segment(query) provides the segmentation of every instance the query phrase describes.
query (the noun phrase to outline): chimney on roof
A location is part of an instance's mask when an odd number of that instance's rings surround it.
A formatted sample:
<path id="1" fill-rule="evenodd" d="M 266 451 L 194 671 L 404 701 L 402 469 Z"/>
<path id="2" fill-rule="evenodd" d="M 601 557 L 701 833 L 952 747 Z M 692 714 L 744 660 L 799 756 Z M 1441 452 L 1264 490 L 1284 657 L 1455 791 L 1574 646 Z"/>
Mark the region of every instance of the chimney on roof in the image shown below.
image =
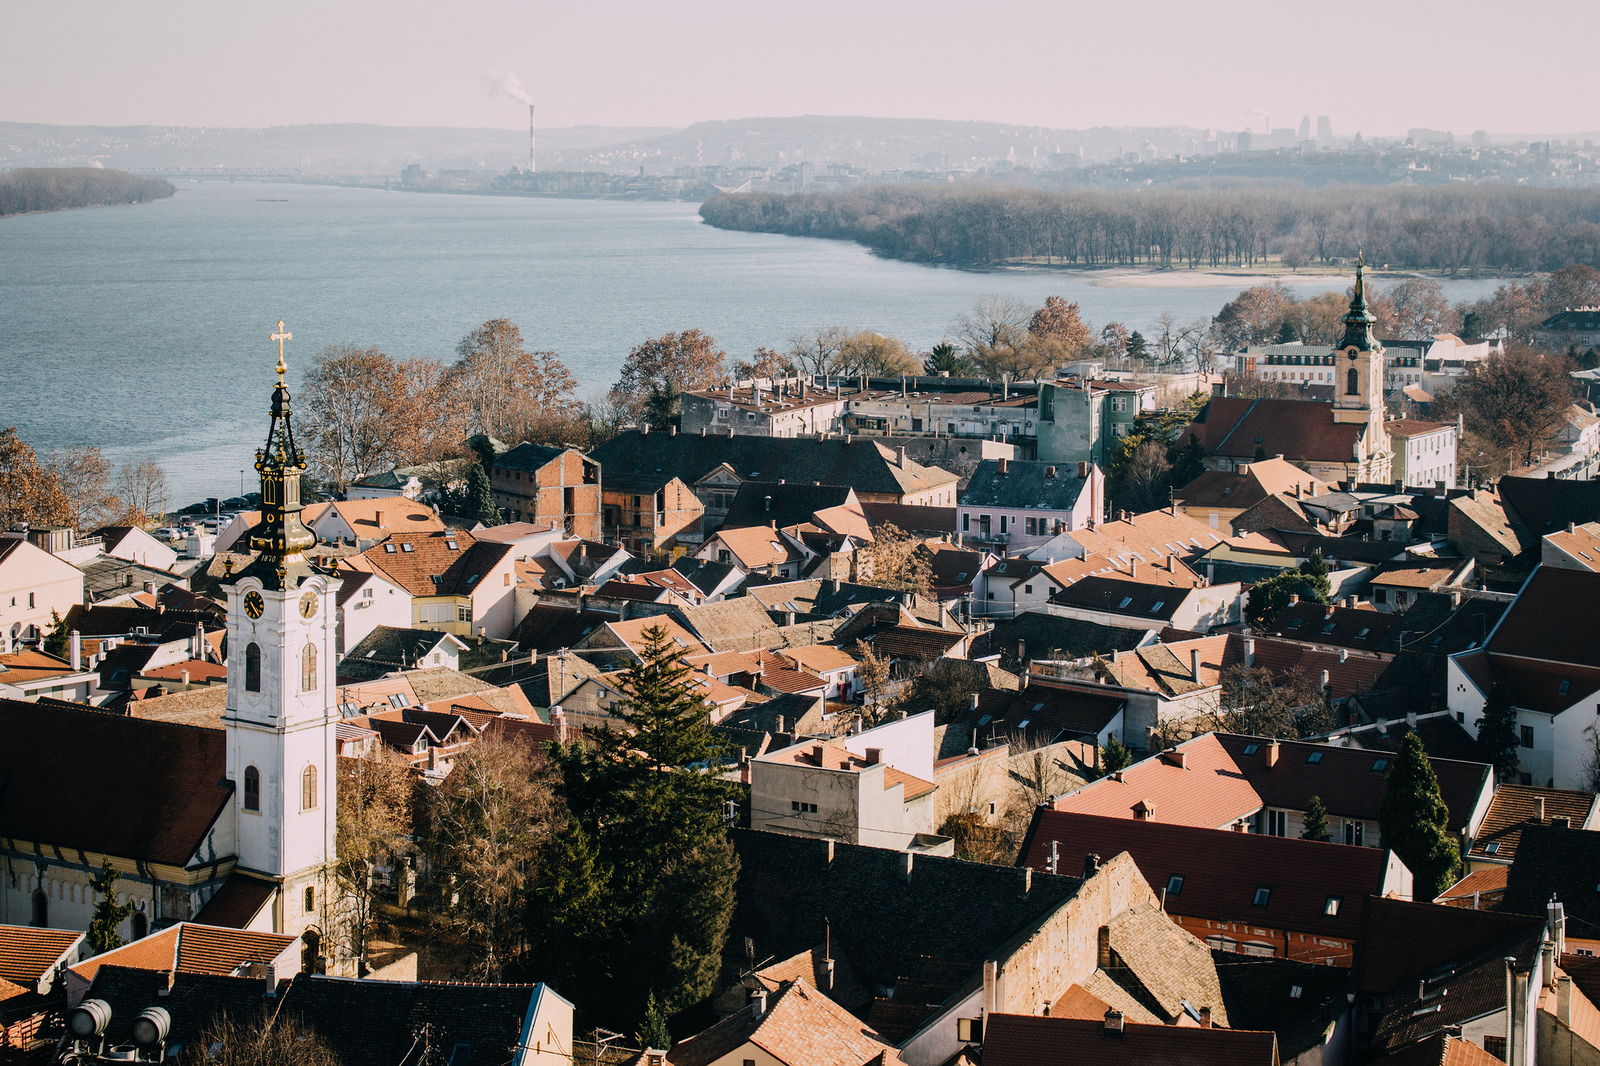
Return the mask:
<path id="1" fill-rule="evenodd" d="M 1325 669 L 1320 671 L 1320 689 L 1325 691 L 1329 688 L 1330 680 L 1329 671 Z"/>
<path id="2" fill-rule="evenodd" d="M 1198 1012 L 1199 1016 L 1199 1024 L 1200 1028 L 1207 1029 L 1212 1028 L 1211 1009 L 1208 1005 L 1207 1007 L 1201 1007 Z"/>
<path id="3" fill-rule="evenodd" d="M 1104 1018 L 1103 1035 L 1110 1038 L 1122 1038 L 1124 1034 L 1124 1018 L 1122 1012 L 1109 1008 L 1105 1013 Z"/>
<path id="4" fill-rule="evenodd" d="M 1022 896 L 1026 898 L 1031 891 L 1031 883 L 1033 871 L 1031 867 L 1024 866 L 1022 869 Z"/>
<path id="5" fill-rule="evenodd" d="M 1198 648 L 1192 648 L 1190 651 L 1190 674 L 1192 682 L 1197 685 L 1201 684 L 1200 656 L 1200 652 Z"/>
<path id="6" fill-rule="evenodd" d="M 1057 469 L 1055 465 L 1050 465 L 1046 467 L 1045 475 L 1047 479 L 1054 479 L 1057 475 Z"/>
<path id="7" fill-rule="evenodd" d="M 1172 747 L 1163 752 L 1164 757 L 1173 765 L 1181 769 L 1187 769 L 1186 758 L 1187 753 L 1175 747 Z"/>
<path id="8" fill-rule="evenodd" d="M 74 629 L 69 634 L 69 660 L 73 671 L 80 671 L 82 667 L 82 642 L 80 632 Z"/>
<path id="9" fill-rule="evenodd" d="M 907 451 L 906 447 L 902 445 L 897 449 L 897 467 L 903 470 L 907 468 Z"/>
<path id="10" fill-rule="evenodd" d="M 1299 597 L 1297 593 L 1292 593 L 1289 598 L 1289 606 L 1292 607 L 1298 605 Z"/>
<path id="11" fill-rule="evenodd" d="M 1253 667 L 1255 655 L 1255 643 L 1253 637 L 1247 636 L 1243 638 L 1243 645 L 1244 663 L 1247 668 Z"/>
<path id="12" fill-rule="evenodd" d="M 1558 956 L 1565 953 L 1566 945 L 1566 937 L 1564 903 L 1553 898 L 1547 905 L 1547 922 L 1550 934 L 1556 945 Z"/>
<path id="13" fill-rule="evenodd" d="M 865 750 L 865 760 L 868 765 L 876 765 L 881 762 L 882 754 L 881 748 L 870 747 Z"/>
<path id="14" fill-rule="evenodd" d="M 997 472 L 999 476 L 1006 476 L 1008 472 L 1008 459 L 1004 457 L 997 458 Z"/>
<path id="15" fill-rule="evenodd" d="M 1347 661 L 1349 652 L 1347 648 L 1341 648 L 1339 654 L 1339 660 L 1342 664 Z"/>
<path id="16" fill-rule="evenodd" d="M 767 1006 L 767 992 L 764 985 L 752 991 L 750 999 L 753 1017 L 760 1018 L 764 1016 Z"/>
<path id="17" fill-rule="evenodd" d="M 1130 577 L 1137 578 L 1138 574 L 1138 559 L 1133 557 L 1130 561 L 1130 570 L 1129 568 Z"/>
<path id="18" fill-rule="evenodd" d="M 1077 477 L 1081 480 L 1087 479 L 1089 475 L 1089 463 L 1086 461 L 1079 461 L 1077 465 L 1078 471 Z"/>
<path id="19" fill-rule="evenodd" d="M 1552 815 L 1549 820 L 1552 828 L 1567 829 L 1571 827 L 1570 817 L 1565 815 Z"/>
<path id="20" fill-rule="evenodd" d="M 816 759 L 819 766 L 822 766 L 825 752 L 825 745 L 821 743 L 813 744 L 812 751 L 812 756 Z"/>
<path id="21" fill-rule="evenodd" d="M 1268 769 L 1274 768 L 1279 761 L 1281 750 L 1281 746 L 1278 740 L 1274 739 L 1267 746 L 1265 756 L 1265 764 Z"/>
<path id="22" fill-rule="evenodd" d="M 914 861 L 914 853 L 907 851 L 902 854 L 902 876 L 905 881 L 909 882 L 912 876 Z"/>
<path id="23" fill-rule="evenodd" d="M 673 425 L 669 427 L 669 436 L 677 436 L 678 425 Z"/>
<path id="24" fill-rule="evenodd" d="M 1083 879 L 1087 879 L 1095 874 L 1101 866 L 1101 858 L 1098 853 L 1090 852 L 1085 854 L 1082 875 Z M 1052 841 L 1052 851 L 1055 851 L 1056 842 Z"/>
<path id="25" fill-rule="evenodd" d="M 1537 806 L 1537 820 L 1541 823 L 1545 822 L 1546 814 L 1546 806 L 1544 796 L 1539 796 Z"/>

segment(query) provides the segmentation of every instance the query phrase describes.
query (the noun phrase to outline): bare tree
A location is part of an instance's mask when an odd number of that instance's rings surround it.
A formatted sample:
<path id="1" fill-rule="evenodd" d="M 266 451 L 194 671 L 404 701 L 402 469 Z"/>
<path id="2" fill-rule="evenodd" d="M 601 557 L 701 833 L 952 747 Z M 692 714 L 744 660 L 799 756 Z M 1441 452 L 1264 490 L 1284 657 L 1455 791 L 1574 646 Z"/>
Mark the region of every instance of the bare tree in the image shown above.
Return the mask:
<path id="1" fill-rule="evenodd" d="M 469 429 L 505 440 L 520 438 L 523 430 L 553 416 L 567 416 L 574 405 L 575 379 L 553 351 L 530 352 L 525 349 L 519 328 L 506 319 L 492 319 L 468 334 L 457 347 L 458 361 L 446 370 L 440 384 L 460 399 L 466 409 Z"/>
<path id="2" fill-rule="evenodd" d="M 891 688 L 891 662 L 886 658 L 878 655 L 871 645 L 859 640 L 851 647 L 851 654 L 858 662 L 855 675 L 863 690 L 864 700 L 862 717 L 871 725 L 879 724 L 885 717 L 888 709 L 884 706 Z"/>
<path id="3" fill-rule="evenodd" d="M 168 487 L 164 470 L 150 455 L 122 465 L 117 475 L 115 486 L 119 514 L 114 519 L 117 524 L 143 526 L 165 515 L 168 505 Z"/>
<path id="4" fill-rule="evenodd" d="M 350 955 L 357 959 L 361 976 L 367 972 L 367 945 L 377 901 L 374 873 L 379 866 L 394 860 L 409 842 L 413 827 L 411 818 L 414 776 L 405 760 L 385 746 L 375 745 L 364 757 L 339 759 L 337 822 L 338 863 L 334 872 L 342 888 L 344 928 Z"/>
<path id="5" fill-rule="evenodd" d="M 493 737 L 478 740 L 456 761 L 448 777 L 435 789 L 430 806 L 428 844 L 433 874 L 452 896 L 445 914 L 481 952 L 474 966 L 477 976 L 497 981 L 520 942 L 520 913 L 526 887 L 534 876 L 538 849 L 549 836 L 556 813 L 546 758 L 524 743 Z"/>
<path id="6" fill-rule="evenodd" d="M 219 1016 L 201 1031 L 178 1060 L 188 1066 L 336 1066 L 340 1066 L 340 1059 L 319 1034 L 293 1015 L 262 1015 L 246 1019 L 224 1014 Z"/>
<path id="7" fill-rule="evenodd" d="M 921 360 L 907 349 L 898 339 L 870 331 L 860 331 L 847 336 L 840 342 L 838 360 L 840 373 L 865 374 L 871 376 L 890 376 L 919 373 L 922 369 Z"/>
<path id="8" fill-rule="evenodd" d="M 114 516 L 118 508 L 118 501 L 110 486 L 113 467 L 97 446 L 77 445 L 52 452 L 46 462 L 47 468 L 54 473 L 71 509 L 71 522 L 76 530 L 81 531 L 97 528 Z"/>
<path id="9" fill-rule="evenodd" d="M 858 576 L 881 587 L 913 592 L 925 596 L 931 587 L 932 573 L 928 555 L 921 540 L 889 523 L 883 523 L 874 533 L 874 542 L 857 550 Z"/>
<path id="10" fill-rule="evenodd" d="M 841 348 L 849 335 L 847 331 L 837 326 L 826 326 L 807 332 L 800 332 L 791 336 L 788 359 L 805 373 L 816 375 L 845 372 L 840 369 Z"/>
<path id="11" fill-rule="evenodd" d="M 990 294 L 979 297 L 971 311 L 958 317 L 952 325 L 952 334 L 968 358 L 985 373 L 996 375 L 1011 368 L 1017 360 L 1019 351 L 1027 347 L 1029 340 L 1028 328 L 1033 314 L 1027 306 L 1015 298 Z"/>
<path id="12" fill-rule="evenodd" d="M 710 336 L 696 328 L 645 341 L 634 347 L 625 360 L 619 378 L 611 392 L 613 402 L 629 410 L 634 421 L 665 426 L 680 414 L 683 392 L 710 388 L 726 379 L 725 354 Z"/>

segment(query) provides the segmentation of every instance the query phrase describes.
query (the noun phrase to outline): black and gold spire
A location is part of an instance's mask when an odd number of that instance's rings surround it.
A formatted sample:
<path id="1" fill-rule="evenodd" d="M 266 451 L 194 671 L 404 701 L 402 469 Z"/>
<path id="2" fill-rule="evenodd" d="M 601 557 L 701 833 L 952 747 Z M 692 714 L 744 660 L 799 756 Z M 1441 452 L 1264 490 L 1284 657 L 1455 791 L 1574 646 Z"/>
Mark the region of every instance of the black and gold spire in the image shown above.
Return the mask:
<path id="1" fill-rule="evenodd" d="M 284 380 L 286 369 L 283 356 L 283 342 L 292 338 L 280 320 L 277 331 L 268 338 L 278 343 L 277 383 L 273 391 L 268 434 L 264 448 L 257 451 L 255 466 L 261 477 L 261 522 L 249 532 L 249 547 L 258 556 L 243 573 L 259 578 L 267 587 L 279 589 L 298 583 L 299 571 L 311 571 L 303 552 L 316 544 L 316 536 L 301 522 L 301 476 L 308 466 L 294 439 L 289 393 Z M 290 570 L 298 572 L 291 578 Z"/>
<path id="2" fill-rule="evenodd" d="M 1353 348 L 1362 351 L 1370 351 L 1379 346 L 1372 335 L 1372 328 L 1377 319 L 1369 310 L 1365 296 L 1364 267 L 1362 257 L 1358 256 L 1354 293 L 1349 310 L 1343 318 L 1345 333 L 1338 346 L 1342 350 Z"/>

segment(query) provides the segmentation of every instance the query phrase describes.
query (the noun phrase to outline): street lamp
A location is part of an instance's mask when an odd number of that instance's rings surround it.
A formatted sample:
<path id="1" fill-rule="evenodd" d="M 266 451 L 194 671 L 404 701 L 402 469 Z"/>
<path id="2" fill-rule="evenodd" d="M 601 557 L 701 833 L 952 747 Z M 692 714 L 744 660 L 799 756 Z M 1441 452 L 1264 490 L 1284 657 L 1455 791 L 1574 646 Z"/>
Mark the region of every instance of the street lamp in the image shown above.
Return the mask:
<path id="1" fill-rule="evenodd" d="M 240 485 L 240 496 L 244 497 L 244 479 L 245 471 L 241 468 L 240 475 L 241 480 Z"/>

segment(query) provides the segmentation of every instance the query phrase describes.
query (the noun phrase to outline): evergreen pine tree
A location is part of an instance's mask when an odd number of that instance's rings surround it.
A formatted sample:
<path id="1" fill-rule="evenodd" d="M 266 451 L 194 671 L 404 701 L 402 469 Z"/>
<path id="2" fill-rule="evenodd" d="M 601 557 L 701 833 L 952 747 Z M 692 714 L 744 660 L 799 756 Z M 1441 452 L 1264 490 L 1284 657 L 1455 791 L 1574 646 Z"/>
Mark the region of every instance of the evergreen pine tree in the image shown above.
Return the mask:
<path id="1" fill-rule="evenodd" d="M 1113 736 L 1105 746 L 1103 757 L 1103 772 L 1108 775 L 1127 768 L 1133 761 L 1132 750 L 1117 737 Z"/>
<path id="2" fill-rule="evenodd" d="M 1171 476 L 1173 485 L 1180 487 L 1192 481 L 1205 471 L 1204 460 L 1205 454 L 1196 434 L 1191 433 L 1181 447 L 1177 448 L 1172 458 L 1173 467 Z"/>
<path id="3" fill-rule="evenodd" d="M 1331 835 L 1328 824 L 1326 808 L 1318 796 L 1314 796 L 1309 799 L 1305 812 L 1303 828 L 1300 839 L 1322 842 L 1331 842 Z"/>
<path id="4" fill-rule="evenodd" d="M 472 522 L 490 526 L 499 524 L 500 518 L 498 510 L 495 505 L 490 482 L 482 462 L 474 464 L 470 472 L 466 491 L 463 517 Z"/>
<path id="5" fill-rule="evenodd" d="M 122 946 L 124 942 L 119 932 L 119 926 L 132 915 L 133 905 L 125 899 L 121 904 L 117 902 L 115 888 L 120 876 L 106 857 L 99 873 L 91 880 L 91 888 L 100 898 L 92 914 L 90 927 L 87 935 L 88 943 L 95 954 L 100 954 Z"/>
<path id="6" fill-rule="evenodd" d="M 1504 782 L 1516 773 L 1519 764 L 1518 749 L 1518 718 L 1507 687 L 1500 681 L 1496 681 L 1488 693 L 1478 725 L 1477 740 L 1482 759 L 1494 765 L 1499 782 Z"/>
<path id="7" fill-rule="evenodd" d="M 694 673 L 681 660 L 681 649 L 664 625 L 645 629 L 641 661 L 625 671 L 617 686 L 623 698 L 614 711 L 631 731 L 597 730 L 586 748 L 559 749 L 554 755 L 562 765 L 564 798 L 581 835 L 562 835 L 566 854 L 550 861 L 565 872 L 565 885 L 550 884 L 540 899 L 550 913 L 581 907 L 583 895 L 601 895 L 607 902 L 605 927 L 576 930 L 560 927 L 586 955 L 586 980 L 573 989 L 578 997 L 602 997 L 632 1006 L 621 1008 L 639 1019 L 653 995 L 660 1011 L 670 1015 L 713 992 L 732 910 L 738 863 L 724 827 L 725 808 L 738 792 L 717 775 L 727 748 L 712 728 Z M 557 948 L 536 924 L 529 930 L 543 940 L 542 955 L 552 956 Z M 604 974 L 614 975 L 609 983 L 590 985 Z"/>
<path id="8" fill-rule="evenodd" d="M 1274 343 L 1281 344 L 1291 344 L 1300 339 L 1294 324 L 1286 317 L 1281 323 Z"/>
<path id="9" fill-rule="evenodd" d="M 44 644 L 44 649 L 48 654 L 65 659 L 70 652 L 70 633 L 66 622 L 61 617 L 58 612 L 52 609 L 51 616 L 52 626 Z"/>
<path id="10" fill-rule="evenodd" d="M 1451 884 L 1459 864 L 1459 848 L 1447 828 L 1448 810 L 1440 794 L 1437 780 L 1419 737 L 1414 731 L 1405 735 L 1387 778 L 1379 812 L 1379 824 L 1383 846 L 1392 850 L 1411 871 L 1415 877 L 1414 899 L 1431 900 Z"/>
<path id="11" fill-rule="evenodd" d="M 641 1049 L 670 1050 L 672 1045 L 665 1014 L 661 1009 L 654 994 L 648 995 L 643 1022 L 636 1036 Z"/>
<path id="12" fill-rule="evenodd" d="M 1134 331 L 1128 337 L 1126 352 L 1129 359 L 1147 359 L 1147 342 L 1140 332 Z"/>

